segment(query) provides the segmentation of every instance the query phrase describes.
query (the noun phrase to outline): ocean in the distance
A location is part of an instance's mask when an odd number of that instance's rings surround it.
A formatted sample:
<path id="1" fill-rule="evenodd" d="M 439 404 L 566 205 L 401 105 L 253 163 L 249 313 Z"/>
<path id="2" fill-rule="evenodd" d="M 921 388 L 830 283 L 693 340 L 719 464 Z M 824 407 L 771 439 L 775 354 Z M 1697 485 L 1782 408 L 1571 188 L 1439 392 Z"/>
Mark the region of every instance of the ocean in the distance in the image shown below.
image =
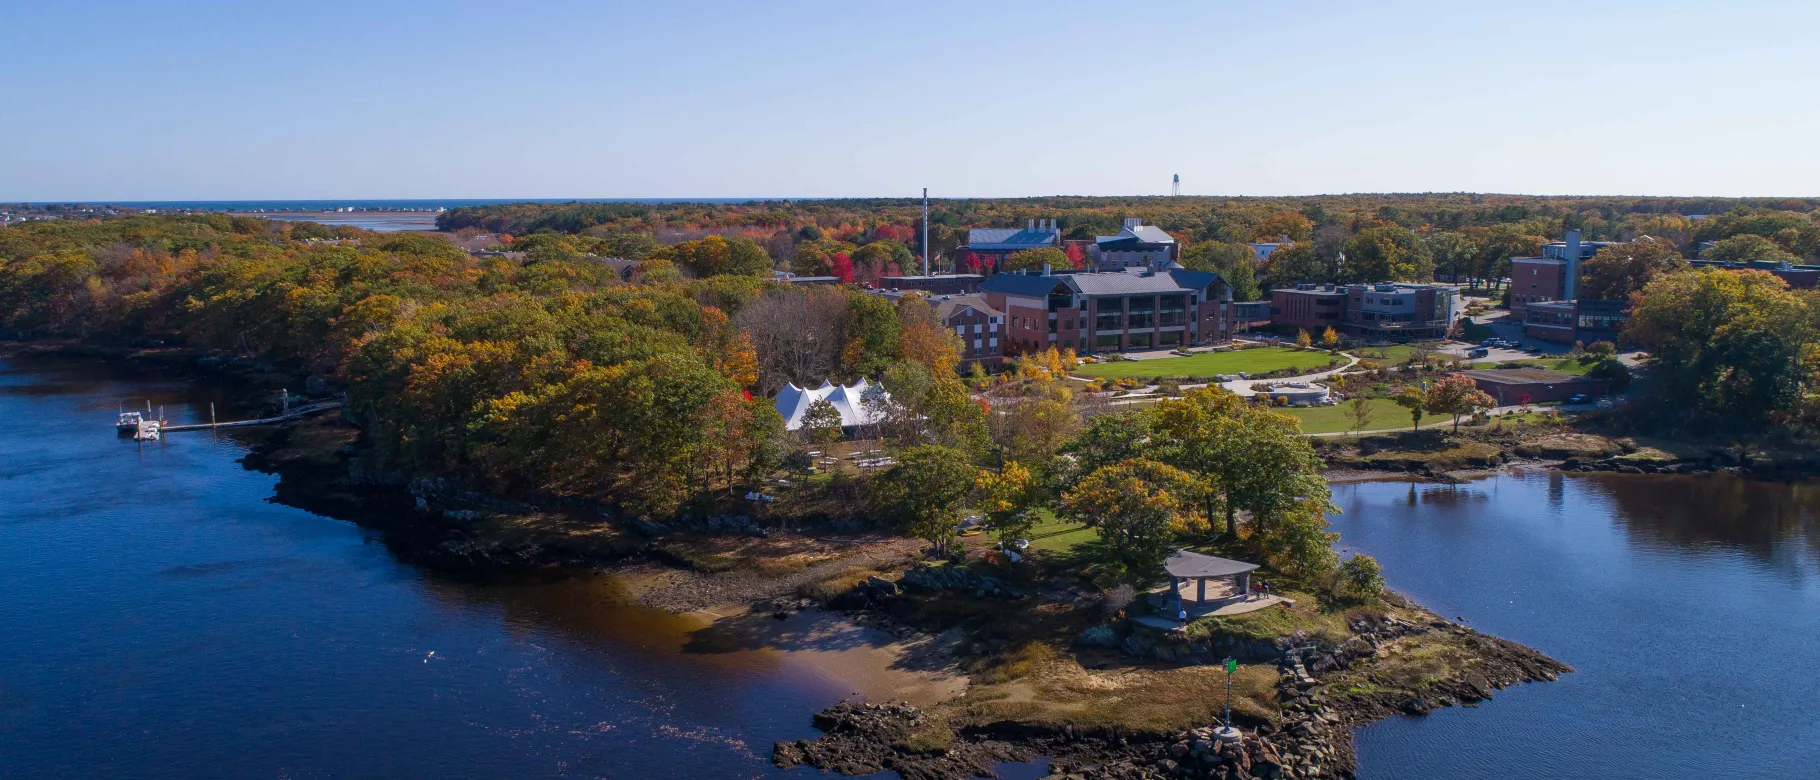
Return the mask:
<path id="1" fill-rule="evenodd" d="M 440 208 L 450 209 L 460 207 L 523 203 L 637 203 L 654 204 L 677 203 L 702 203 L 719 204 L 764 201 L 799 200 L 791 198 L 511 198 L 489 199 L 359 199 L 291 200 L 184 200 L 162 201 L 96 201 L 139 209 L 230 211 L 238 212 L 277 211 L 323 212 L 349 208 L 361 210 L 434 211 Z"/>

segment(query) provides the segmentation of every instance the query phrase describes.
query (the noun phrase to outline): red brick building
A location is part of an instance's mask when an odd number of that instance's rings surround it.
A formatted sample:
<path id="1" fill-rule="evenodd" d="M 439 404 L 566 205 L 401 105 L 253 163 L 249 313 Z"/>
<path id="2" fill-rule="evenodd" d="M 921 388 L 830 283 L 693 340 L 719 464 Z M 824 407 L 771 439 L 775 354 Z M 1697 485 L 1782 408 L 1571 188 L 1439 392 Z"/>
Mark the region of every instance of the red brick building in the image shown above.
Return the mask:
<path id="1" fill-rule="evenodd" d="M 1003 361 L 1003 347 L 1001 340 L 1004 329 L 1005 313 L 993 307 L 980 295 L 945 296 L 932 301 L 943 324 L 953 330 L 962 343 L 960 354 L 963 368 L 979 362 L 992 370 L 997 368 Z"/>
<path id="2" fill-rule="evenodd" d="M 1236 327 L 1230 287 L 1218 274 L 1174 268 L 1164 269 L 1135 268 L 1114 272 L 1006 273 L 991 276 L 982 287 L 982 295 L 992 308 L 1005 313 L 1006 325 L 1005 355 L 1069 347 L 1082 354 L 1208 345 L 1229 342 Z"/>

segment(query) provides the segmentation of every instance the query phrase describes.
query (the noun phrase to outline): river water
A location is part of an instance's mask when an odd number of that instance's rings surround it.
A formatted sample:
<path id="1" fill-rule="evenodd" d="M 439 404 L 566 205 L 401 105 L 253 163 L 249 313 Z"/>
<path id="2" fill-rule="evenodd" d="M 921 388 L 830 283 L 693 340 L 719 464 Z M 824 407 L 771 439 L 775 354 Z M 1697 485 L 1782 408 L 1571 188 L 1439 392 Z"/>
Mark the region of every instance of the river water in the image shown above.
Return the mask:
<path id="1" fill-rule="evenodd" d="M 771 742 L 815 737 L 809 714 L 853 693 L 852 687 L 785 653 L 705 640 L 696 623 L 618 604 L 600 581 L 490 587 L 450 582 L 398 561 L 375 534 L 350 524 L 269 502 L 276 478 L 239 467 L 248 439 L 197 431 L 144 446 L 115 438 L 111 427 L 119 402 L 142 409 L 148 397 L 175 422 L 206 421 L 216 390 L 187 383 L 131 379 L 102 366 L 0 363 L 0 566 L 0 778 L 393 777 L 743 777 L 792 775 L 768 765 Z"/>
<path id="2" fill-rule="evenodd" d="M 706 640 L 698 627 L 670 616 L 620 605 L 600 581 L 488 586 L 448 581 L 398 561 L 371 531 L 270 502 L 275 478 L 236 465 L 250 438 L 187 432 L 145 447 L 114 438 L 110 428 L 118 403 L 163 405 L 172 421 L 205 421 L 215 388 L 125 375 L 95 364 L 0 362 L 0 778 L 385 777 L 813 777 L 813 770 L 778 771 L 766 763 L 771 741 L 815 736 L 807 715 L 851 693 L 851 686 L 791 654 Z M 1482 630 L 1532 645 L 1579 668 L 1559 682 L 1513 688 L 1480 707 L 1384 721 L 1358 733 L 1367 778 L 1766 776 L 1811 776 L 1820 762 L 1820 526 L 1820 489 L 1707 477 L 1566 478 L 1538 471 L 1450 487 L 1377 482 L 1337 488 L 1343 545 L 1380 557 L 1393 586 Z M 1005 768 L 1008 778 L 1041 774 L 1026 766 Z"/>
<path id="3" fill-rule="evenodd" d="M 1820 777 L 1820 485 L 1759 482 L 1728 476 L 1572 475 L 1531 470 L 1454 486 L 1387 482 L 1336 486 L 1335 501 L 1345 512 L 1332 520 L 1344 547 L 1378 557 L 1391 585 L 1444 616 L 1458 616 L 1478 630 L 1530 645 L 1578 669 L 1558 681 L 1510 688 L 1476 708 L 1445 708 L 1425 717 L 1384 720 L 1356 732 L 1364 778 L 1553 778 Z"/>

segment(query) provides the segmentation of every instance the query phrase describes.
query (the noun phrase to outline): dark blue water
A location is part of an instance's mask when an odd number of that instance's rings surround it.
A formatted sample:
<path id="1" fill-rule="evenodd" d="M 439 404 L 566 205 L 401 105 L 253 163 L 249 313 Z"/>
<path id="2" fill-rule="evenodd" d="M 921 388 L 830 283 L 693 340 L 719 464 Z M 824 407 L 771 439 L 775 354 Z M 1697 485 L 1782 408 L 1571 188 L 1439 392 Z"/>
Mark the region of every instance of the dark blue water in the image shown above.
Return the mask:
<path id="1" fill-rule="evenodd" d="M 186 200 L 178 201 L 107 201 L 107 205 L 176 210 L 237 211 L 328 211 L 346 207 L 364 210 L 403 210 L 432 211 L 443 208 L 523 203 L 638 203 L 651 204 L 684 203 L 730 204 L 765 201 L 802 200 L 793 198 L 536 198 L 494 199 L 427 198 L 423 199 L 327 199 L 305 200 Z"/>
<path id="2" fill-rule="evenodd" d="M 507 587 L 449 583 L 398 561 L 374 535 L 351 524 L 269 502 L 275 478 L 241 469 L 242 441 L 200 433 L 173 434 L 160 446 L 116 440 L 111 428 L 118 402 L 152 399 L 175 421 L 206 420 L 211 391 L 185 384 L 124 378 L 99 367 L 0 365 L 0 563 L 0 778 L 395 777 L 749 777 L 787 774 L 767 764 L 771 741 L 815 736 L 808 714 L 852 692 L 776 651 L 713 647 L 672 616 L 620 606 L 599 580 Z"/>
<path id="3" fill-rule="evenodd" d="M 1448 708 L 1422 718 L 1395 718 L 1360 729 L 1356 736 L 1364 778 L 1555 778 L 1820 777 L 1820 486 L 1758 482 L 1727 476 L 1574 475 L 1538 471 L 1494 477 L 1459 486 L 1368 483 L 1335 487 L 1342 546 L 1380 558 L 1391 585 L 1445 616 L 1461 616 L 1474 628 L 1536 647 L 1578 669 L 1558 682 L 1510 688 L 1479 708 Z"/>

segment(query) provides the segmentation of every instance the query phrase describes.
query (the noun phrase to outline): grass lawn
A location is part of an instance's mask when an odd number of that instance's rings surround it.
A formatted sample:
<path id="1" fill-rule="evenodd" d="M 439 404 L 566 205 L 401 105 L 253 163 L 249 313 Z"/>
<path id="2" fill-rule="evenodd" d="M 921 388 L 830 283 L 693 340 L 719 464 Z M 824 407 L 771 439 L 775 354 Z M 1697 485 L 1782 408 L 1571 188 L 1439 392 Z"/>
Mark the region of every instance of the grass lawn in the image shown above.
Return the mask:
<path id="1" fill-rule="evenodd" d="M 1030 550 L 1054 554 L 1065 554 L 1082 543 L 1098 537 L 1095 529 L 1056 517 L 1050 509 L 1040 509 L 1042 518 L 1030 532 Z"/>
<path id="2" fill-rule="evenodd" d="M 1540 358 L 1509 362 L 1519 363 L 1525 366 L 1544 369 L 1572 375 L 1584 375 L 1598 363 L 1594 362 L 1583 363 L 1577 358 Z M 1493 366 L 1504 365 L 1500 363 Z"/>
<path id="3" fill-rule="evenodd" d="M 1432 350 L 1438 349 L 1443 344 L 1440 342 L 1427 342 L 1420 344 L 1397 344 L 1380 347 L 1362 347 L 1349 351 L 1353 354 L 1363 359 L 1369 359 L 1388 366 L 1400 365 L 1408 361 L 1415 353 L 1419 347 L 1425 346 Z"/>
<path id="4" fill-rule="evenodd" d="M 1304 433 L 1328 433 L 1348 431 L 1352 429 L 1351 409 L 1349 401 L 1333 406 L 1283 409 L 1279 410 L 1298 418 Z M 1387 399 L 1367 399 L 1371 412 L 1370 423 L 1362 430 L 1380 430 L 1409 426 L 1409 411 Z"/>
<path id="5" fill-rule="evenodd" d="M 1083 365 L 1074 372 L 1080 376 L 1121 378 L 1132 377 L 1147 378 L 1170 377 L 1209 379 L 1218 374 L 1261 374 L 1288 368 L 1312 372 L 1326 367 L 1332 357 L 1324 351 L 1306 351 L 1280 347 L 1268 347 L 1242 350 L 1204 353 L 1192 356 L 1130 361 L 1122 361 Z"/>

